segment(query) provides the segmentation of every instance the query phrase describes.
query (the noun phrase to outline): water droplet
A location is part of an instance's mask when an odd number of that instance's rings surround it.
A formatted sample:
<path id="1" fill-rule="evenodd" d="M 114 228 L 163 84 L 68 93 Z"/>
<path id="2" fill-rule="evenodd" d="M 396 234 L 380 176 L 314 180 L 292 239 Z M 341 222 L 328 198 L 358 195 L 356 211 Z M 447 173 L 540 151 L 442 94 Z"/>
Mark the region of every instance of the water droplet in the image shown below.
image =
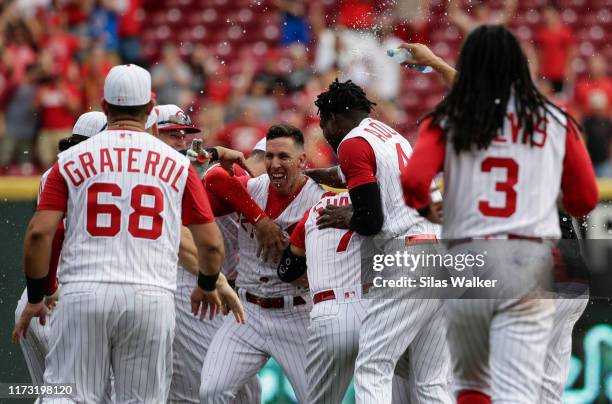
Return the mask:
<path id="1" fill-rule="evenodd" d="M 501 100 L 500 102 L 500 99 L 496 98 L 494 101 L 494 102 L 496 105 L 500 104 Z"/>

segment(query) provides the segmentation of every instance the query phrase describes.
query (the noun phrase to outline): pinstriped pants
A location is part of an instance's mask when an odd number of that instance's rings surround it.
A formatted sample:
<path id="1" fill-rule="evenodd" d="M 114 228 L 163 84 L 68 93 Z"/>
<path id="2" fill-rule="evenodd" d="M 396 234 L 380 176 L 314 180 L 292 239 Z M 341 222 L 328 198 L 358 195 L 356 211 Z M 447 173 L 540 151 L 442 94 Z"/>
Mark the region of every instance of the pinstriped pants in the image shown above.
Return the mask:
<path id="1" fill-rule="evenodd" d="M 441 300 L 432 298 L 431 292 L 427 290 L 406 288 L 394 289 L 371 287 L 366 297 L 368 308 L 362 326 L 359 342 L 359 353 L 356 360 L 355 381 L 356 402 L 364 404 L 390 403 L 392 399 L 392 379 L 398 365 L 407 353 L 412 359 L 409 369 L 414 380 L 412 392 L 416 403 L 452 403 L 453 399 L 449 391 L 450 375 L 450 358 L 448 344 L 445 337 L 446 329 Z M 391 268 L 386 279 L 397 279 L 404 275 L 417 276 L 427 275 L 427 268 L 416 268 L 411 272 L 402 271 L 397 268 Z M 437 253 L 435 244 L 408 246 L 406 252 L 410 254 Z M 393 254 L 398 245 L 390 242 L 385 248 L 388 254 Z"/>
<path id="2" fill-rule="evenodd" d="M 551 338 L 548 344 L 544 366 L 544 375 L 540 395 L 539 403 L 546 404 L 553 404 L 560 403 L 568 373 L 572 347 L 572 335 L 573 327 L 584 311 L 588 303 L 588 292 L 582 296 L 571 298 L 564 298 L 558 297 L 555 301 L 555 314 Z"/>
<path id="3" fill-rule="evenodd" d="M 41 326 L 38 318 L 32 319 L 28 331 L 28 337 L 20 339 L 20 346 L 25 359 L 28 370 L 32 379 L 32 383 L 36 385 L 41 385 L 44 383 L 45 359 L 49 350 L 49 344 L 51 329 L 51 321 L 54 311 L 50 311 L 47 316 L 47 322 L 45 326 Z M 113 380 L 112 373 L 108 383 L 102 403 L 110 403 L 114 402 L 112 388 Z M 27 303 L 27 290 L 24 291 L 19 301 L 15 312 L 16 322 L 21 314 Z"/>
<path id="4" fill-rule="evenodd" d="M 176 316 L 175 336 L 173 346 L 173 372 L 168 403 L 200 403 L 199 390 L 201 382 L 201 373 L 204 360 L 209 346 L 215 334 L 224 322 L 224 316 L 217 316 L 212 321 L 207 318 L 203 321 L 191 313 L 191 302 L 190 297 L 194 286 L 197 282 L 196 277 L 179 267 L 177 274 L 177 289 L 175 294 Z M 238 393 L 234 403 L 251 404 L 260 402 L 261 390 L 258 377 L 254 376 L 249 381 Z"/>
<path id="5" fill-rule="evenodd" d="M 403 356 L 408 354 L 412 361 L 409 369 L 414 380 L 412 395 L 415 403 L 440 403 L 449 404 L 453 402 L 449 389 L 450 383 L 450 358 L 446 337 L 445 321 L 439 300 L 431 299 L 372 299 L 366 301 L 369 306 L 362 327 L 359 342 L 359 354 L 357 358 L 355 376 L 356 401 L 363 404 L 390 403 L 392 398 L 392 377 Z"/>
<path id="6" fill-rule="evenodd" d="M 555 301 L 551 299 L 534 298 L 529 295 L 538 289 L 541 280 L 551 275 L 552 259 L 549 245 L 525 240 L 508 240 L 494 243 L 472 242 L 451 249 L 455 251 L 469 251 L 476 253 L 488 252 L 485 266 L 480 271 L 493 274 L 504 288 L 482 294 L 480 299 L 469 299 L 449 300 L 446 305 L 451 353 L 454 361 L 455 391 L 467 389 L 477 390 L 489 395 L 493 402 L 507 404 L 530 404 L 539 401 L 547 349 L 552 332 L 555 313 Z"/>
<path id="7" fill-rule="evenodd" d="M 30 324 L 27 337 L 20 339 L 20 344 L 33 384 L 39 385 L 43 384 L 43 376 L 45 368 L 45 358 L 48 351 L 50 328 L 50 321 L 54 312 L 47 314 L 47 322 L 45 326 L 40 326 L 38 318 L 33 318 Z M 25 289 L 18 303 L 15 313 L 15 320 L 18 320 L 27 303 L 27 294 Z"/>
<path id="8" fill-rule="evenodd" d="M 309 344 L 307 372 L 309 377 L 309 403 L 324 403 L 335 404 L 341 402 L 353 376 L 359 347 L 359 335 L 368 306 L 372 301 L 358 298 L 344 301 L 325 301 L 314 305 L 311 315 L 311 324 L 309 328 Z M 434 345 L 446 343 L 446 330 L 442 316 L 437 316 L 435 320 L 427 325 L 423 332 L 419 333 L 410 348 L 398 361 L 392 381 L 392 402 L 399 404 L 425 402 L 435 402 L 439 384 L 448 391 L 451 376 L 447 350 L 434 351 L 429 348 Z M 439 380 L 432 380 L 432 376 L 437 377 L 436 373 L 423 367 L 430 362 L 437 363 L 446 363 L 446 374 Z"/>
<path id="9" fill-rule="evenodd" d="M 305 403 L 307 399 L 306 355 L 307 349 L 307 330 L 309 323 L 309 312 L 312 306 L 307 304 L 281 309 L 265 309 L 248 302 L 241 296 L 246 313 L 246 324 L 238 324 L 232 316 L 228 316 L 213 338 L 205 359 L 202 371 L 202 383 L 200 387 L 200 399 L 202 403 L 213 404 L 231 402 L 238 390 L 262 368 L 270 357 L 274 358 L 287 376 L 295 392 L 298 402 Z"/>
<path id="10" fill-rule="evenodd" d="M 76 383 L 72 399 L 43 399 L 42 403 L 101 403 L 112 370 L 115 378 L 114 383 L 116 403 L 165 403 L 170 385 L 172 366 L 172 344 L 175 318 L 173 296 L 172 292 L 161 288 L 137 285 L 102 283 L 73 283 L 62 285 L 58 305 L 52 317 L 49 349 L 44 376 L 45 383 Z"/>

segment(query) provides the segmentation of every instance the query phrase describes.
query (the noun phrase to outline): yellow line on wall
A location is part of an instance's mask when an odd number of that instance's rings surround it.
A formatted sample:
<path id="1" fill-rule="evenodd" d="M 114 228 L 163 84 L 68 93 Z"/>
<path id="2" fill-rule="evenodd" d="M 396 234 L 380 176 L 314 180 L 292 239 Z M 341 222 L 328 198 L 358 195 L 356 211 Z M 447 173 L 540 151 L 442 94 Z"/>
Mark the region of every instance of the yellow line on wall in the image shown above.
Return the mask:
<path id="1" fill-rule="evenodd" d="M 0 176 L 0 202 L 34 201 L 37 195 L 40 178 L 40 176 Z M 601 200 L 612 200 L 612 179 L 600 179 L 598 182 Z M 327 189 L 336 192 L 341 192 L 344 190 L 325 187 Z"/>

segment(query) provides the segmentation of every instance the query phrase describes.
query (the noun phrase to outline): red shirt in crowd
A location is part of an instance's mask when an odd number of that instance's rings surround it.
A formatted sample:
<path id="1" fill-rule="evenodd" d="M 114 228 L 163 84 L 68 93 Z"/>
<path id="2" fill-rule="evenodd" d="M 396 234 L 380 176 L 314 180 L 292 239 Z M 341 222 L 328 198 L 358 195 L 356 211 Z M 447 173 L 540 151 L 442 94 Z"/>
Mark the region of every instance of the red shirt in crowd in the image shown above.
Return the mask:
<path id="1" fill-rule="evenodd" d="M 129 3 L 126 9 L 122 12 L 120 17 L 118 30 L 120 38 L 126 38 L 136 36 L 138 35 L 141 29 L 141 22 L 138 18 L 138 13 L 141 7 L 141 0 L 129 0 Z"/>
<path id="2" fill-rule="evenodd" d="M 85 4 L 78 2 L 71 2 L 66 4 L 62 8 L 62 12 L 65 16 L 69 27 L 74 27 L 81 24 L 88 22 L 88 14 L 85 9 Z"/>
<path id="3" fill-rule="evenodd" d="M 252 149 L 259 140 L 264 137 L 268 129 L 266 125 L 259 123 L 248 124 L 240 122 L 235 122 L 228 125 L 217 134 L 216 138 L 221 145 L 241 152 L 248 156 Z"/>
<path id="4" fill-rule="evenodd" d="M 7 46 L 5 50 L 7 57 L 11 62 L 11 67 L 12 75 L 10 78 L 11 84 L 17 85 L 21 83 L 24 77 L 27 66 L 36 62 L 36 54 L 30 46 L 26 44 L 11 44 Z"/>
<path id="5" fill-rule="evenodd" d="M 79 44 L 77 38 L 67 33 L 58 33 L 47 38 L 44 42 L 43 47 L 51 52 L 54 62 L 54 72 L 61 75 L 67 71 L 73 57 L 78 48 Z"/>
<path id="6" fill-rule="evenodd" d="M 583 78 L 578 80 L 575 86 L 574 100 L 576 104 L 580 109 L 583 114 L 587 116 L 591 113 L 590 98 L 595 92 L 602 92 L 607 96 L 608 104 L 608 112 L 612 114 L 612 78 L 608 77 L 604 77 L 599 79 L 595 79 Z"/>
<path id="7" fill-rule="evenodd" d="M 74 123 L 77 117 L 75 113 L 69 108 L 68 104 L 78 102 L 79 98 L 79 91 L 78 87 L 68 84 L 59 85 L 57 84 L 45 84 L 40 87 L 37 96 L 37 101 L 41 111 L 41 125 L 42 129 L 51 130 L 61 130 L 70 129 Z"/>
<path id="8" fill-rule="evenodd" d="M 343 2 L 339 12 L 338 20 L 341 25 L 354 29 L 364 29 L 372 27 L 375 21 L 375 17 L 374 2 L 370 0 L 347 0 Z"/>
<path id="9" fill-rule="evenodd" d="M 561 80 L 565 78 L 566 67 L 569 62 L 569 49 L 575 46 L 576 41 L 573 33 L 571 29 L 563 24 L 556 27 L 541 27 L 536 34 L 535 39 L 540 52 L 540 71 L 541 75 L 550 80 Z"/>

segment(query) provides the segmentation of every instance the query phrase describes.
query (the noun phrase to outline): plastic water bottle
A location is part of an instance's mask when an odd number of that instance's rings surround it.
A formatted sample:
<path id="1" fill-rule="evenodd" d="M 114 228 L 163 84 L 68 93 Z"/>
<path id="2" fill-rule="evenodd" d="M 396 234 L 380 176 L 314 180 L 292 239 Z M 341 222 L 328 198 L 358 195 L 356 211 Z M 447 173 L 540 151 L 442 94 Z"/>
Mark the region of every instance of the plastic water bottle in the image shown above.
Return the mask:
<path id="1" fill-rule="evenodd" d="M 410 68 L 419 72 L 427 74 L 432 72 L 433 68 L 430 66 L 422 66 L 409 63 L 412 59 L 412 54 L 409 49 L 401 48 L 387 50 L 387 55 L 392 58 L 395 62 L 399 64 L 408 63 L 408 66 Z"/>

